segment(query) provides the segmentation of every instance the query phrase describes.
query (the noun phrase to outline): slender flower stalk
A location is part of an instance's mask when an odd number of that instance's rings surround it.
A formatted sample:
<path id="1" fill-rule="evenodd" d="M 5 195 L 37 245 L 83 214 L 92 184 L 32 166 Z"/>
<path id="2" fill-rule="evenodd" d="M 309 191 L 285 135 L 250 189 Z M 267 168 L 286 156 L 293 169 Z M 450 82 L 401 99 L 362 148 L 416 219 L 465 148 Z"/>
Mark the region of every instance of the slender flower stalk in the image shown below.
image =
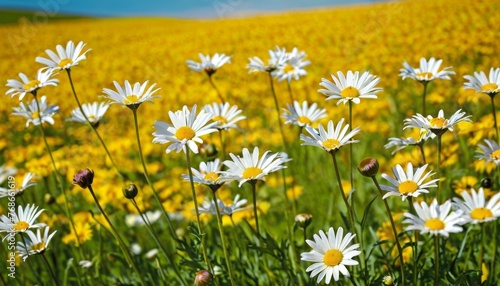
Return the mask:
<path id="1" fill-rule="evenodd" d="M 269 79 L 270 83 L 271 91 L 272 92 L 275 105 L 275 107 L 277 114 L 277 119 L 279 126 L 282 139 L 283 146 L 286 152 L 288 153 L 288 146 L 287 146 L 283 128 L 281 121 L 280 114 L 280 110 L 279 105 L 275 91 L 273 77 L 271 72 L 268 72 Z"/>
<path id="2" fill-rule="evenodd" d="M 351 233 L 355 233 L 354 216 L 353 211 L 348 201 L 348 199 L 343 189 L 342 183 L 338 166 L 336 158 L 335 153 L 332 152 L 331 154 L 336 176 L 338 183 L 340 192 L 345 205 L 346 205 L 346 209 L 348 214 L 349 222 L 349 226 Z M 333 195 L 332 197 L 332 201 L 334 201 Z M 332 216 L 331 215 L 330 213 L 328 217 Z M 329 208 L 329 211 L 331 211 L 331 208 Z"/>
<path id="3" fill-rule="evenodd" d="M 427 114 L 426 109 L 426 101 L 427 89 L 428 83 L 429 82 L 425 81 L 421 83 L 423 84 L 422 100 L 422 114 Z"/>
<path id="4" fill-rule="evenodd" d="M 44 262 L 44 263 L 49 271 L 50 274 L 55 284 L 55 285 L 59 286 L 60 284 L 54 272 L 47 259 L 45 255 L 46 254 L 42 252 L 41 255 Z"/>
<path id="5" fill-rule="evenodd" d="M 440 266 L 439 243 L 439 237 L 440 236 L 436 235 L 434 237 L 434 257 L 434 286 L 438 286 L 440 285 L 439 280 L 439 270 Z"/>
<path id="6" fill-rule="evenodd" d="M 252 189 L 253 202 L 254 216 L 256 227 L 256 231 L 260 236 L 260 231 L 258 219 L 257 198 L 256 200 L 256 185 L 257 181 L 255 180 L 251 180 L 253 181 L 249 181 L 250 185 L 251 185 Z"/>
<path id="7" fill-rule="evenodd" d="M 215 84 L 212 78 L 212 75 L 209 75 L 208 78 L 210 85 L 214 88 L 217 93 L 218 97 L 221 102 L 221 103 L 226 102 L 226 101 L 223 96 L 222 94 Z"/>

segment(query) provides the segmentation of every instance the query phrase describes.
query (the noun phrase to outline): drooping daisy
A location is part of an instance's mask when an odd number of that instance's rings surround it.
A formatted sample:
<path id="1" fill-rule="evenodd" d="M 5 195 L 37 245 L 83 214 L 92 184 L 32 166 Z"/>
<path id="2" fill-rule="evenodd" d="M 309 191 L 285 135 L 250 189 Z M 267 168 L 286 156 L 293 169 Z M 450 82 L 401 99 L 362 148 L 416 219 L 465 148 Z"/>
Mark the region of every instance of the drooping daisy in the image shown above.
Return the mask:
<path id="1" fill-rule="evenodd" d="M 392 155 L 408 146 L 417 146 L 422 144 L 430 138 L 432 138 L 436 137 L 436 135 L 428 130 L 421 128 L 420 131 L 418 139 L 416 139 L 413 137 L 402 138 L 398 138 L 392 137 L 388 139 L 388 143 L 384 145 L 384 148 L 387 149 L 394 147 L 398 147 L 396 149 L 392 151 Z"/>
<path id="2" fill-rule="evenodd" d="M 65 49 L 62 45 L 57 45 L 56 48 L 57 54 L 52 51 L 48 49 L 45 51 L 50 58 L 50 59 L 39 57 L 36 58 L 36 62 L 43 64 L 52 69 L 66 70 L 70 70 L 74 66 L 78 65 L 80 61 L 85 60 L 86 58 L 86 53 L 92 49 L 83 50 L 86 44 L 81 41 L 76 45 L 72 41 L 68 41 Z"/>
<path id="3" fill-rule="evenodd" d="M 459 209 L 463 211 L 462 217 L 465 219 L 465 223 L 470 223 L 475 224 L 494 220 L 500 216 L 500 193 L 496 193 L 486 204 L 485 194 L 483 188 L 479 188 L 479 190 L 477 193 L 473 188 L 470 193 L 470 194 L 466 191 L 462 192 L 461 195 L 464 200 L 457 198 L 453 198 L 454 205 Z"/>
<path id="4" fill-rule="evenodd" d="M 237 128 L 236 122 L 237 122 L 246 118 L 245 116 L 239 116 L 241 113 L 243 111 L 236 106 L 232 106 L 227 102 L 223 104 L 215 103 L 211 105 L 207 105 L 203 108 L 206 112 L 212 114 L 212 120 L 219 123 L 216 129 L 223 130 L 227 130 L 231 128 Z"/>
<path id="5" fill-rule="evenodd" d="M 347 124 L 342 128 L 345 119 L 341 119 L 337 124 L 335 128 L 333 121 L 329 120 L 326 131 L 320 123 L 317 130 L 310 126 L 306 126 L 306 130 L 312 136 L 308 136 L 304 134 L 301 134 L 300 137 L 303 141 L 302 145 L 308 145 L 318 147 L 330 153 L 336 153 L 339 149 L 345 145 L 360 142 L 357 140 L 350 140 L 353 136 L 360 132 L 360 128 L 358 127 L 347 133 L 349 128 L 349 124 Z"/>
<path id="6" fill-rule="evenodd" d="M 24 209 L 21 205 L 18 206 L 18 210 L 17 214 L 13 212 L 10 217 L 3 215 L 0 218 L 0 232 L 17 233 L 21 232 L 25 232 L 29 229 L 45 227 L 45 223 L 35 223 L 35 221 L 38 217 L 45 209 L 38 210 L 38 206 L 27 204 Z M 8 237 L 7 235 L 4 239 Z"/>
<path id="7" fill-rule="evenodd" d="M 306 53 L 297 49 L 298 48 L 293 48 L 292 52 L 286 54 L 286 59 L 285 64 L 278 66 L 273 75 L 276 77 L 279 82 L 286 80 L 290 83 L 292 79 L 298 80 L 301 77 L 307 75 L 307 73 L 304 68 L 306 66 L 310 64 L 310 60 L 304 60 Z"/>
<path id="8" fill-rule="evenodd" d="M 452 131 L 455 124 L 462 121 L 471 122 L 470 115 L 465 116 L 466 112 L 462 112 L 461 109 L 457 110 L 449 119 L 445 119 L 443 110 L 441 109 L 438 114 L 435 118 L 430 115 L 426 117 L 418 113 L 411 118 L 408 118 L 404 120 L 405 125 L 403 129 L 410 128 L 423 128 L 429 130 L 437 135 L 442 135 L 447 130 Z"/>
<path id="9" fill-rule="evenodd" d="M 152 84 L 146 91 L 146 87 L 149 81 L 147 81 L 142 84 L 136 82 L 132 88 L 131 84 L 126 79 L 123 87 L 116 81 L 113 82 L 115 86 L 117 91 L 105 88 L 103 90 L 104 94 L 105 93 L 104 97 L 110 99 L 110 104 L 120 104 L 128 107 L 133 110 L 137 109 L 144 101 L 153 102 L 152 99 L 160 97 L 152 95 L 161 88 L 154 89 L 156 83 Z"/>
<path id="10" fill-rule="evenodd" d="M 395 179 L 385 173 L 381 176 L 392 184 L 392 186 L 382 185 L 381 189 L 388 192 L 382 197 L 385 199 L 390 196 L 400 196 L 404 202 L 408 196 L 417 197 L 421 194 L 430 192 L 426 189 L 437 186 L 436 182 L 440 179 L 435 179 L 425 182 L 429 178 L 434 174 L 431 170 L 424 175 L 424 173 L 428 165 L 427 164 L 415 170 L 411 162 L 407 164 L 406 173 L 399 164 L 392 168 Z"/>
<path id="11" fill-rule="evenodd" d="M 489 77 L 486 77 L 486 75 L 483 71 L 479 72 L 474 72 L 474 76 L 466 75 L 463 77 L 469 81 L 464 83 L 464 89 L 474 89 L 478 93 L 483 93 L 488 95 L 492 97 L 496 95 L 496 94 L 500 92 L 500 68 L 494 68 L 490 68 Z"/>
<path id="12" fill-rule="evenodd" d="M 450 80 L 449 75 L 455 74 L 451 67 L 447 67 L 440 71 L 439 70 L 442 61 L 441 59 L 436 61 L 436 59 L 432 57 L 428 61 L 424 58 L 420 58 L 420 64 L 419 68 L 412 68 L 407 62 L 403 62 L 404 68 L 400 69 L 400 75 L 404 81 L 407 77 L 411 78 L 420 82 L 426 83 L 432 81 L 436 79 Z"/>
<path id="13" fill-rule="evenodd" d="M 282 109 L 286 112 L 281 116 L 286 119 L 285 124 L 292 124 L 301 127 L 307 126 L 307 125 L 311 126 L 317 121 L 327 116 L 326 109 L 319 109 L 316 103 L 314 103 L 309 106 L 307 101 L 303 101 L 302 107 L 298 101 L 294 101 L 293 106 L 287 103 L 287 109 Z"/>
<path id="14" fill-rule="evenodd" d="M 249 58 L 250 63 L 247 66 L 249 73 L 256 72 L 266 72 L 270 73 L 275 74 L 276 70 L 280 68 L 286 64 L 287 58 L 288 56 L 285 49 L 282 49 L 277 46 L 275 50 L 269 50 L 270 60 L 269 58 L 267 66 L 261 59 L 257 57 Z"/>
<path id="15" fill-rule="evenodd" d="M 448 200 L 440 206 L 435 198 L 429 206 L 425 201 L 420 204 L 417 201 L 413 204 L 417 215 L 406 213 L 403 215 L 407 218 L 402 222 L 409 224 L 405 230 L 407 231 L 412 230 L 416 230 L 423 234 L 428 233 L 432 235 L 440 235 L 448 237 L 450 233 L 457 233 L 463 231 L 461 226 L 464 222 L 462 215 L 462 211 L 451 211 L 452 202 Z"/>
<path id="16" fill-rule="evenodd" d="M 46 226 L 42 237 L 41 233 L 39 228 L 36 234 L 28 229 L 27 233 L 29 239 L 26 242 L 20 241 L 17 244 L 16 250 L 19 252 L 24 261 L 31 255 L 41 254 L 46 251 L 51 240 L 57 231 L 57 230 L 49 234 L 50 227 Z"/>
<path id="17" fill-rule="evenodd" d="M 496 166 L 500 165 L 500 147 L 496 141 L 488 139 L 485 139 L 485 145 L 479 144 L 478 143 L 478 147 L 482 150 L 481 151 L 477 151 L 477 155 L 476 156 L 479 160 L 483 160 L 484 159 L 486 163 L 489 162 L 494 162 Z"/>
<path id="18" fill-rule="evenodd" d="M 54 125 L 54 119 L 51 117 L 55 114 L 59 112 L 59 107 L 56 105 L 48 105 L 47 100 L 45 95 L 41 97 L 39 102 L 40 112 L 38 112 L 37 100 L 36 98 L 30 101 L 29 105 L 26 106 L 23 102 L 20 103 L 20 107 L 13 107 L 14 113 L 13 111 L 12 115 L 20 116 L 24 117 L 28 119 L 26 125 L 27 128 L 32 122 L 35 126 L 45 122 L 49 123 Z"/>
<path id="19" fill-rule="evenodd" d="M 203 184 L 209 186 L 215 185 L 220 187 L 224 183 L 218 182 L 219 176 L 218 172 L 221 170 L 222 163 L 217 157 L 214 161 L 201 162 L 199 166 L 199 170 L 195 169 L 196 168 L 191 168 L 193 176 L 193 182 Z M 183 174 L 182 178 L 187 181 L 190 181 L 190 177 L 189 174 Z"/>
<path id="20" fill-rule="evenodd" d="M 19 96 L 19 100 L 21 101 L 27 93 L 32 93 L 34 96 L 40 88 L 51 85 L 52 86 L 57 86 L 58 82 L 58 79 L 53 79 L 52 76 L 54 76 L 53 70 L 46 68 L 42 68 L 37 71 L 37 75 L 36 79 L 31 80 L 23 73 L 19 73 L 19 76 L 22 81 L 11 79 L 7 80 L 6 86 L 11 88 L 6 92 L 6 95 L 10 95 L 12 98 L 17 95 Z"/>
<path id="21" fill-rule="evenodd" d="M 25 174 L 24 178 L 20 187 L 10 188 L 4 188 L 0 187 L 0 198 L 4 197 L 13 196 L 19 196 L 23 194 L 26 189 L 32 186 L 36 185 L 36 181 L 34 180 L 36 176 L 34 173 L 29 172 Z"/>
<path id="22" fill-rule="evenodd" d="M 219 68 L 225 64 L 230 62 L 231 57 L 224 54 L 225 53 L 219 54 L 217 53 L 212 56 L 208 55 L 206 56 L 199 52 L 199 56 L 201 60 L 201 63 L 195 62 L 192 60 L 187 60 L 187 64 L 190 69 L 196 72 L 200 72 L 205 71 L 209 77 L 216 72 Z"/>
<path id="23" fill-rule="evenodd" d="M 339 99 L 337 105 L 351 101 L 356 104 L 359 104 L 361 98 L 377 98 L 376 93 L 382 91 L 382 88 L 374 87 L 379 83 L 380 79 L 366 71 L 360 76 L 358 71 L 353 72 L 349 70 L 346 77 L 341 71 L 337 72 L 337 77 L 333 74 L 331 75 L 333 82 L 327 79 L 323 78 L 320 85 L 327 89 L 321 89 L 317 91 L 327 96 L 326 100 Z"/>
<path id="24" fill-rule="evenodd" d="M 287 167 L 283 164 L 292 159 L 284 158 L 278 153 L 270 154 L 270 151 L 267 151 L 259 158 L 259 150 L 256 146 L 251 154 L 247 148 L 242 149 L 242 157 L 234 155 L 233 152 L 229 154 L 232 160 L 227 160 L 222 163 L 229 168 L 225 171 L 220 171 L 220 181 L 223 182 L 233 181 L 234 180 L 239 182 L 239 186 L 240 188 L 244 182 L 255 182 L 258 180 L 264 180 L 264 177 L 271 173 Z"/>
<path id="25" fill-rule="evenodd" d="M 109 107 L 109 103 L 100 102 L 102 103 L 95 102 L 89 103 L 82 104 L 83 113 L 86 115 L 84 116 L 79 108 L 75 108 L 71 113 L 71 117 L 66 120 L 73 121 L 83 123 L 87 123 L 85 116 L 86 116 L 91 124 L 95 126 L 99 124 L 100 119 L 104 116 Z"/>
<path id="26" fill-rule="evenodd" d="M 332 278 L 337 282 L 340 278 L 340 274 L 350 278 L 350 274 L 346 266 L 352 266 L 360 264 L 353 258 L 360 254 L 359 248 L 359 244 L 349 245 L 355 236 L 355 234 L 348 233 L 343 237 L 343 227 L 339 227 L 336 233 L 331 226 L 327 235 L 321 230 L 319 231 L 319 235 L 314 234 L 314 241 L 310 240 L 306 240 L 306 243 L 313 249 L 309 252 L 301 253 L 301 261 L 315 262 L 307 268 L 305 272 L 311 272 L 310 277 L 318 276 L 317 283 L 320 283 L 325 277 L 325 283 L 329 284 Z"/>
<path id="27" fill-rule="evenodd" d="M 207 113 L 202 109 L 197 116 L 196 111 L 197 106 L 195 104 L 190 111 L 186 105 L 180 110 L 175 112 L 169 111 L 169 115 L 172 125 L 156 120 L 154 124 L 154 127 L 157 131 L 153 133 L 154 138 L 152 142 L 161 144 L 170 143 L 174 143 L 167 147 L 166 153 L 169 153 L 173 150 L 180 153 L 180 149 L 186 151 L 186 144 L 194 153 L 198 153 L 198 148 L 197 143 L 203 143 L 203 140 L 199 137 L 216 131 L 217 131 L 216 127 L 219 122 L 208 123 L 212 118 L 212 114 Z"/>

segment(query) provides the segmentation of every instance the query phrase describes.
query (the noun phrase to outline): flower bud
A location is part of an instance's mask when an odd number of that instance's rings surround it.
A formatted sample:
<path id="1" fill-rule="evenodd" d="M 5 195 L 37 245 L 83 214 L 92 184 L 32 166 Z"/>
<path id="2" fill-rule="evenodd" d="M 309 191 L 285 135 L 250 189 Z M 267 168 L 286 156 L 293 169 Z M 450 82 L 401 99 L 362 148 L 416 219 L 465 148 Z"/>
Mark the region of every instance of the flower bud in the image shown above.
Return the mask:
<path id="1" fill-rule="evenodd" d="M 379 164 L 376 158 L 368 157 L 366 158 L 365 158 L 360 162 L 358 166 L 358 170 L 363 176 L 370 177 L 374 177 L 378 172 L 379 168 Z"/>
<path id="2" fill-rule="evenodd" d="M 205 286 L 210 285 L 213 279 L 212 274 L 206 270 L 202 269 L 203 270 L 198 271 L 196 275 L 194 285 L 197 286 Z"/>
<path id="3" fill-rule="evenodd" d="M 489 189 L 492 188 L 493 184 L 493 182 L 491 178 L 487 177 L 486 177 L 482 179 L 481 183 L 481 187 Z"/>
<path id="4" fill-rule="evenodd" d="M 122 192 L 123 190 L 123 195 L 128 199 L 133 199 L 137 196 L 138 192 L 138 189 L 135 184 L 129 184 L 129 186 L 125 187 L 123 187 Z"/>
<path id="5" fill-rule="evenodd" d="M 47 193 L 44 196 L 44 200 L 46 204 L 50 205 L 54 203 L 56 201 L 54 197 L 51 194 Z"/>
<path id="6" fill-rule="evenodd" d="M 312 216 L 311 214 L 307 214 L 303 213 L 295 216 L 295 221 L 298 226 L 302 228 L 307 228 L 305 227 L 309 226 L 312 221 Z"/>
<path id="7" fill-rule="evenodd" d="M 87 168 L 83 170 L 79 170 L 74 176 L 73 181 L 72 183 L 78 185 L 84 189 L 87 188 L 92 184 L 94 176 L 94 172 L 91 169 Z"/>
<path id="8" fill-rule="evenodd" d="M 382 281 L 383 283 L 383 285 L 393 285 L 393 281 L 394 283 L 392 276 L 388 275 L 384 276 Z"/>

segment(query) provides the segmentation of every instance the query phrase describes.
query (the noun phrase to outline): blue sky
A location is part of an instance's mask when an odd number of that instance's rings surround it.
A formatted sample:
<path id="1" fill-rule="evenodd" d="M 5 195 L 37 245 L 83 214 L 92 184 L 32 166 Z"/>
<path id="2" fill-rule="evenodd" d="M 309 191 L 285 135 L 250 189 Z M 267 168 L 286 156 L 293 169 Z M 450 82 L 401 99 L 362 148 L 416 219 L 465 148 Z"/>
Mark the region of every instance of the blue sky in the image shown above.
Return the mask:
<path id="1" fill-rule="evenodd" d="M 363 3 L 373 3 L 381 0 L 260 0 L 141 0 L 30 0 L 0 0 L 0 8 L 8 8 L 27 9 L 39 11 L 43 11 L 49 15 L 53 15 L 59 13 L 64 13 L 95 16 L 99 17 L 132 16 L 160 16 L 182 18 L 217 18 L 234 17 L 291 10 L 306 9 Z"/>

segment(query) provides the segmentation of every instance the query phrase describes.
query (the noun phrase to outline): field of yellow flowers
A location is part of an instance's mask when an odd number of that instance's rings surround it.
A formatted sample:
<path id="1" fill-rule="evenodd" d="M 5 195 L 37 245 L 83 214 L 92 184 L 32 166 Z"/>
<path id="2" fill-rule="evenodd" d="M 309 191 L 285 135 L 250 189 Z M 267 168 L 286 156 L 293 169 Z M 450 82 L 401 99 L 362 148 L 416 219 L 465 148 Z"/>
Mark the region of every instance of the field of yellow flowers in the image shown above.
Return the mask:
<path id="1" fill-rule="evenodd" d="M 500 279 L 497 229 L 500 206 L 498 199 L 500 157 L 492 146 L 489 159 L 476 157 L 486 139 L 497 140 L 494 94 L 464 88 L 465 76 L 500 67 L 498 1 L 411 0 L 234 19 L 190 20 L 154 18 L 80 19 L 44 23 L 28 18 L 18 23 L 1 25 L 0 76 L 5 83 L 23 73 L 31 80 L 44 65 L 34 60 L 71 41 L 85 43 L 86 59 L 52 77 L 60 81 L 21 97 L 6 95 L 0 108 L 0 192 L 0 236 L 4 239 L 0 252 L 1 282 L 6 285 L 109 285 L 306 285 L 337 283 L 351 285 L 496 285 Z M 155 144 L 156 121 L 172 122 L 170 113 L 196 105 L 199 113 L 207 104 L 222 103 L 220 98 L 241 109 L 242 119 L 232 128 L 203 135 L 198 154 L 186 150 L 166 153 L 167 144 Z M 462 198 L 461 193 L 481 190 L 492 218 L 478 223 L 458 223 L 460 230 L 432 235 L 409 228 L 410 215 L 418 215 L 419 203 L 431 205 L 435 196 L 443 207 Z M 190 182 L 189 170 L 216 158 L 222 162 L 257 147 L 281 163 L 263 179 L 249 179 L 249 184 L 221 183 L 220 190 Z M 113 81 L 155 84 L 155 98 L 136 109 L 112 103 L 97 125 L 68 121 L 77 105 L 76 95 L 81 103 L 110 102 L 105 89 L 116 90 Z M 361 98 L 360 103 L 338 104 L 319 91 L 322 80 L 349 71 L 368 72 L 378 78 L 376 98 Z M 268 72 L 248 72 L 249 58 L 268 59 L 270 50 L 280 49 L 305 51 L 306 75 L 288 82 L 271 79 Z M 397 151 L 384 147 L 391 138 L 420 138 L 422 128 L 406 128 L 415 114 L 436 116 L 441 109 L 447 119 L 459 109 L 465 114 L 449 132 Z M 360 142 L 331 151 L 302 145 L 318 127 L 342 120 L 361 131 L 352 138 Z M 430 193 L 424 195 L 381 199 L 397 172 L 397 164 L 406 169 L 409 163 L 423 173 Z M 12 234 L 12 208 L 19 218 L 18 207 L 31 205 L 45 210 L 27 225 L 45 224 L 51 231 L 50 242 L 40 238 L 39 245 L 25 230 Z M 440 70 L 450 66 L 450 80 L 437 79 L 428 83 L 399 76 L 404 62 L 417 68 L 421 58 L 442 60 Z M 13 115 L 13 109 L 43 97 L 59 107 L 52 124 L 27 125 L 26 118 Z M 327 115 L 309 127 L 286 124 L 283 114 L 292 100 L 317 104 Z M 231 60 L 209 75 L 192 71 L 185 62 L 199 60 L 198 55 L 226 54 Z M 213 194 L 236 212 L 223 216 L 220 225 L 216 214 L 199 213 L 197 206 L 208 206 Z M 9 190 L 19 188 L 28 173 L 35 174 L 25 191 L 10 197 Z M 340 241 L 345 233 L 345 245 L 326 251 L 321 240 Z M 421 108 L 424 84 L 426 111 Z M 359 247 L 343 249 L 350 243 Z"/>

